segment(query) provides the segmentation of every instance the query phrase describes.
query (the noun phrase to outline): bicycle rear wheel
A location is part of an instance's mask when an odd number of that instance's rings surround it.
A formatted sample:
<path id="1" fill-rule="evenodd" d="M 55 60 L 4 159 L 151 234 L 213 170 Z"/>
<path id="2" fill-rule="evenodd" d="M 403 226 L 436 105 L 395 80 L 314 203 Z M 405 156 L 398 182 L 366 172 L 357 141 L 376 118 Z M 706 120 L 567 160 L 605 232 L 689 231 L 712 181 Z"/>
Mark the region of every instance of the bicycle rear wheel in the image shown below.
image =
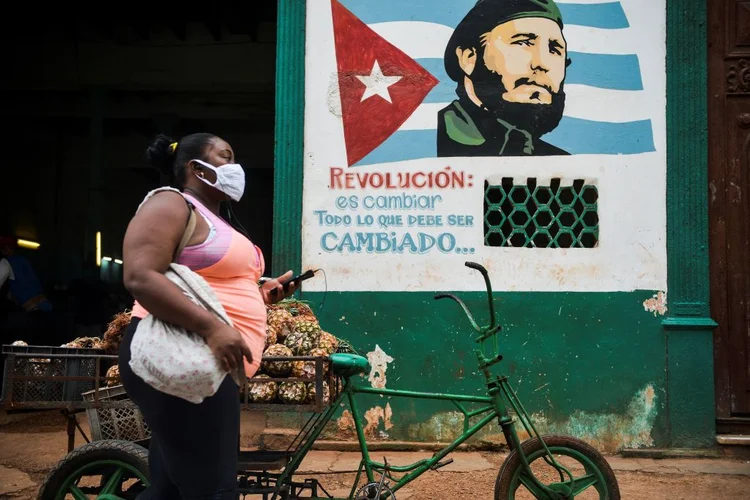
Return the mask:
<path id="1" fill-rule="evenodd" d="M 94 498 L 133 500 L 149 485 L 148 450 L 132 442 L 112 440 L 101 440 L 92 442 L 70 452 L 47 476 L 38 493 L 37 500 L 58 500 Z"/>
<path id="2" fill-rule="evenodd" d="M 585 442 L 570 436 L 558 435 L 543 436 L 544 442 L 557 461 L 566 467 L 573 475 L 573 481 L 566 475 L 562 480 L 557 470 L 545 461 L 547 454 L 539 438 L 532 438 L 522 443 L 521 447 L 529 462 L 536 478 L 546 486 L 559 494 L 559 499 L 570 498 L 612 500 L 620 500 L 620 492 L 614 472 L 602 454 Z M 498 475 L 495 487 L 495 500 L 521 500 L 536 498 L 548 498 L 530 479 L 528 472 L 524 470 L 518 450 L 514 450 L 506 459 Z M 572 489 L 572 495 L 564 495 Z"/>

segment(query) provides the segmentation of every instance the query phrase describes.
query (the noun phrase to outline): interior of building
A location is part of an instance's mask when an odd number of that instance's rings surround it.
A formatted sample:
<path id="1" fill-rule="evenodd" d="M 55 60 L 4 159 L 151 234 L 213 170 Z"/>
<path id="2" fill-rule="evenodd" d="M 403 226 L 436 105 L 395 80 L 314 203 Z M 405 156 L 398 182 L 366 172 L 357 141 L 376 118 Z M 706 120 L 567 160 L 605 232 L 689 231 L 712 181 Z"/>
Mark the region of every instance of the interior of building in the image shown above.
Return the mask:
<path id="1" fill-rule="evenodd" d="M 246 172 L 247 185 L 244 197 L 232 210 L 264 254 L 268 270 L 272 263 L 271 234 L 273 202 L 274 98 L 276 42 L 276 2 L 220 2 L 190 19 L 176 20 L 165 14 L 165 21 L 83 20 L 72 22 L 42 21 L 31 31 L 21 22 L 6 28 L 1 50 L 5 65 L 0 110 L 6 129 L 5 163 L 2 173 L 0 204 L 0 234 L 31 242 L 16 250 L 30 261 L 54 309 L 55 341 L 61 344 L 88 332 L 101 332 L 113 314 L 130 307 L 132 300 L 122 284 L 122 240 L 130 219 L 148 191 L 169 182 L 145 162 L 145 150 L 158 132 L 177 138 L 193 132 L 211 132 L 229 141 Z M 5 318 L 14 305 L 4 304 Z M 3 344 L 17 339 L 7 337 L 3 334 Z"/>

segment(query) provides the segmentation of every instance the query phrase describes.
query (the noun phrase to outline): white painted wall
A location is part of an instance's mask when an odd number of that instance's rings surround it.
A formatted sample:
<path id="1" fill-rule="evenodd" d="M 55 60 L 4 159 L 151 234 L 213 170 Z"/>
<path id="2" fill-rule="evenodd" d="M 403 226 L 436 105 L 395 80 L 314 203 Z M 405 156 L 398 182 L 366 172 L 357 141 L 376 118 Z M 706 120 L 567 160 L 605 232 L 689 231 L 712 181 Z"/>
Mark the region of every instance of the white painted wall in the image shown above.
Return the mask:
<path id="1" fill-rule="evenodd" d="M 576 155 L 564 157 L 431 158 L 347 168 L 345 143 L 341 118 L 330 1 L 308 0 L 303 221 L 303 268 L 324 268 L 327 280 L 320 277 L 305 283 L 308 291 L 372 291 L 483 290 L 483 282 L 462 265 L 467 259 L 479 262 L 489 269 L 496 291 L 599 291 L 666 290 L 666 191 L 665 0 L 622 0 L 631 28 L 611 31 L 608 42 L 600 30 L 591 28 L 565 27 L 570 51 L 596 52 L 603 41 L 626 53 L 638 54 L 644 89 L 638 93 L 570 87 L 565 116 L 587 117 L 607 114 L 612 122 L 645 119 L 652 120 L 655 152 L 632 155 Z M 550 179 L 557 176 L 564 179 L 583 178 L 599 186 L 599 247 L 592 249 L 538 249 L 483 247 L 483 185 L 485 178 L 499 183 L 501 177 Z M 327 233 L 334 233 L 339 241 L 345 233 L 379 232 L 378 215 L 409 215 L 455 215 L 474 216 L 474 227 L 410 227 L 388 228 L 400 241 L 405 233 L 437 235 L 451 232 L 460 248 L 473 249 L 473 253 L 443 253 L 435 248 L 423 254 L 325 251 L 322 240 Z M 472 183 L 461 189 L 334 189 L 329 185 L 332 166 L 356 174 L 419 172 L 438 173 L 447 167 L 473 176 Z M 341 209 L 340 197 L 393 196 L 403 193 L 442 197 L 433 210 L 408 210 L 398 211 Z M 450 34 L 436 30 L 429 36 L 381 24 L 370 27 L 413 57 L 438 57 Z M 435 119 L 435 105 L 422 104 L 400 130 L 424 128 L 423 122 Z M 350 227 L 320 225 L 319 210 L 331 215 L 350 215 L 355 220 Z M 370 215 L 376 220 L 372 227 L 357 226 L 355 218 Z"/>

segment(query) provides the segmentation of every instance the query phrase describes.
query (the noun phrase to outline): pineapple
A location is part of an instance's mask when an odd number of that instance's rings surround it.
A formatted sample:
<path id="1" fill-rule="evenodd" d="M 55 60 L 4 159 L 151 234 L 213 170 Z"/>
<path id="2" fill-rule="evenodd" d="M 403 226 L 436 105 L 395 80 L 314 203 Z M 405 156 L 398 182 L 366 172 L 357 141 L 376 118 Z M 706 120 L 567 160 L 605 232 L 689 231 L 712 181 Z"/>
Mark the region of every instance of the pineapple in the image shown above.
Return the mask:
<path id="1" fill-rule="evenodd" d="M 114 354 L 118 352 L 121 341 L 131 321 L 131 313 L 128 311 L 124 311 L 114 316 L 103 336 L 103 339 L 99 347 L 103 348 L 108 354 Z"/>
<path id="2" fill-rule="evenodd" d="M 285 345 L 290 348 L 295 355 L 305 355 L 313 349 L 317 345 L 320 338 L 321 329 L 317 321 L 312 321 L 305 317 L 298 317 L 293 320 L 293 330 L 285 341 Z"/>
<path id="3" fill-rule="evenodd" d="M 276 342 L 283 342 L 292 330 L 292 321 L 293 317 L 291 313 L 283 309 L 269 309 L 267 316 L 268 331 L 273 331 L 277 340 Z"/>
<path id="4" fill-rule="evenodd" d="M 277 333 L 276 329 L 272 328 L 269 324 L 267 327 L 267 334 L 265 344 L 265 349 L 266 349 L 270 346 L 276 344 L 278 340 Z"/>
<path id="5" fill-rule="evenodd" d="M 275 399 L 278 392 L 278 383 L 272 380 L 266 381 L 248 381 L 249 401 L 260 403 L 267 403 L 272 401 Z M 260 375 L 256 375 L 255 379 L 270 379 L 269 375 L 262 374 Z"/>
<path id="6" fill-rule="evenodd" d="M 307 387 L 304 382 L 284 382 L 279 385 L 278 394 L 279 398 L 282 402 L 292 404 L 303 404 L 307 397 Z"/>
<path id="7" fill-rule="evenodd" d="M 321 331 L 320 338 L 318 343 L 318 347 L 326 351 L 328 355 L 335 353 L 338 347 L 339 341 L 335 336 L 330 333 L 325 331 Z"/>
<path id="8" fill-rule="evenodd" d="M 83 348 L 100 349 L 102 345 L 101 339 L 97 337 L 79 337 L 68 343 L 63 345 L 62 347 L 73 348 Z"/>
<path id="9" fill-rule="evenodd" d="M 313 382 L 307 384 L 307 397 L 304 403 L 311 404 L 316 404 L 316 384 Z M 330 402 L 330 392 L 328 383 L 324 380 L 322 386 L 323 390 L 322 403 L 327 406 Z"/>
<path id="10" fill-rule="evenodd" d="M 316 318 L 311 308 L 305 303 L 300 301 L 294 300 L 286 300 L 279 303 L 279 305 L 283 307 L 293 315 L 291 316 L 297 317 Z"/>
<path id="11" fill-rule="evenodd" d="M 302 378 L 311 380 L 315 379 L 316 361 L 294 361 L 292 367 L 291 376 L 295 378 Z M 328 353 L 322 349 L 318 348 L 313 348 L 306 356 L 322 357 L 326 358 L 328 357 Z M 327 372 L 328 364 L 324 362 L 323 367 L 324 376 Z"/>
<path id="12" fill-rule="evenodd" d="M 272 376 L 284 377 L 291 371 L 291 361 L 262 361 L 261 366 L 262 370 Z M 293 355 L 291 350 L 283 345 L 279 344 L 273 344 L 267 348 L 263 355 L 265 357 L 284 357 Z"/>
<path id="13" fill-rule="evenodd" d="M 112 365 L 108 370 L 106 374 L 107 381 L 106 383 L 107 387 L 110 387 L 121 384 L 120 376 L 119 365 Z"/>
<path id="14" fill-rule="evenodd" d="M 292 364 L 291 377 L 295 378 L 299 378 L 311 380 L 314 380 L 315 372 L 315 366 L 313 362 L 309 361 L 294 361 Z"/>

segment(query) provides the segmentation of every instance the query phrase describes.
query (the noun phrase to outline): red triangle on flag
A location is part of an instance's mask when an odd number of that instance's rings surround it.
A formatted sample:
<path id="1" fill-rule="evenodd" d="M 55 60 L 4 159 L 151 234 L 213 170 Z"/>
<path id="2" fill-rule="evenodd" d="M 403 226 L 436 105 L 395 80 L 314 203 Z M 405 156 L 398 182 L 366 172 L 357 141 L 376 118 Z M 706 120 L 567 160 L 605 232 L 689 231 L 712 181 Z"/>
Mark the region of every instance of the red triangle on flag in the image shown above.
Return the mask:
<path id="1" fill-rule="evenodd" d="M 376 33 L 344 7 L 336 0 L 332 0 L 333 23 L 344 133 L 348 165 L 355 164 L 380 145 L 399 128 L 422 102 L 431 89 L 440 82 L 410 57 Z"/>

